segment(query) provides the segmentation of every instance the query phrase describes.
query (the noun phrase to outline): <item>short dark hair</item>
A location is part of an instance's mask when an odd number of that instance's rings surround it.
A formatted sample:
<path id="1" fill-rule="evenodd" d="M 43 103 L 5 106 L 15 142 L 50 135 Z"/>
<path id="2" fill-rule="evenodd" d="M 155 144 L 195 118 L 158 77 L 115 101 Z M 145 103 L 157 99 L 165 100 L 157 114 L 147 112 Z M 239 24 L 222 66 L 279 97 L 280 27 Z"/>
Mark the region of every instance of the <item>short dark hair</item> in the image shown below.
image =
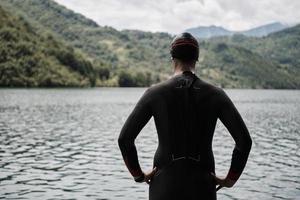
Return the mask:
<path id="1" fill-rule="evenodd" d="M 184 62 L 186 62 L 197 61 L 199 57 L 199 46 L 198 41 L 189 33 L 185 32 L 176 36 L 171 43 L 170 49 L 170 53 L 172 57 L 172 58 L 176 58 Z"/>

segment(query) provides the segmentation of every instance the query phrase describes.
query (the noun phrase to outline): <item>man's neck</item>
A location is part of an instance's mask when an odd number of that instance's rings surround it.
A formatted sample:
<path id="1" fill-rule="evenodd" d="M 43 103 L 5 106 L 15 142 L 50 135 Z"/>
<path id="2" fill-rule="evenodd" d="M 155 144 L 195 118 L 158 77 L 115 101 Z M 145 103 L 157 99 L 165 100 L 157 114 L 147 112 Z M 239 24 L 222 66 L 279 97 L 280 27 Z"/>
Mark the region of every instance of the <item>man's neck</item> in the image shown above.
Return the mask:
<path id="1" fill-rule="evenodd" d="M 175 76 L 179 74 L 181 74 L 185 71 L 192 71 L 190 72 L 195 73 L 195 70 L 192 68 L 176 68 L 175 67 L 173 76 Z"/>

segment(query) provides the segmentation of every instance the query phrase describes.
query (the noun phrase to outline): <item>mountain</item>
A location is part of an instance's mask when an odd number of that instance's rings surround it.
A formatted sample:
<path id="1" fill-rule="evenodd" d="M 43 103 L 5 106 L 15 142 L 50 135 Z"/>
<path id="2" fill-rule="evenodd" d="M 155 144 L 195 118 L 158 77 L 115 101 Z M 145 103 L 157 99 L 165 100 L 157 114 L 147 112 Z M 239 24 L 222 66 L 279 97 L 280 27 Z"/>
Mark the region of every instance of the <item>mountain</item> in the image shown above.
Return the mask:
<path id="1" fill-rule="evenodd" d="M 239 33 L 247 36 L 258 37 L 266 36 L 271 33 L 277 32 L 289 27 L 288 25 L 285 25 L 281 23 L 277 22 L 273 23 L 272 23 L 257 27 L 256 28 L 250 29 L 246 31 L 239 32 Z"/>
<path id="2" fill-rule="evenodd" d="M 57 45 L 62 48 L 66 46 L 70 47 L 71 58 L 78 58 L 90 62 L 91 67 L 80 65 L 81 69 L 86 69 L 91 79 L 95 81 L 96 86 L 148 86 L 154 83 L 167 79 L 172 73 L 169 51 L 169 46 L 173 36 L 166 33 L 156 33 L 133 30 L 118 31 L 112 27 L 100 26 L 91 20 L 62 6 L 51 0 L 1 0 L 0 5 L 8 12 L 23 19 L 37 35 L 49 35 L 61 45 Z M 261 38 L 247 37 L 243 35 L 222 36 L 200 41 L 200 58 L 195 71 L 201 78 L 221 87 L 232 88 L 300 88 L 298 58 L 293 57 L 299 53 L 299 48 L 295 49 L 290 47 L 299 43 L 298 32 L 287 29 Z M 272 41 L 279 41 L 283 48 L 291 48 L 284 51 L 279 47 L 275 48 Z M 24 68 L 23 63 L 15 63 L 19 70 Z M 61 55 L 61 51 L 53 49 L 52 54 Z M 7 66 L 0 61 L 0 69 Z M 23 41 L 24 39 L 19 33 L 18 40 Z M 15 56 L 10 56 L 8 60 L 14 60 Z M 53 65 L 47 65 L 50 70 Z M 20 75 L 26 72 L 20 71 Z M 284 62 L 284 58 L 289 59 Z M 52 43 L 48 44 L 50 48 Z"/>
<path id="3" fill-rule="evenodd" d="M 241 48 L 246 49 L 260 56 L 265 61 L 277 66 L 275 69 L 281 72 L 281 75 L 277 75 L 278 77 L 270 78 L 273 80 L 281 82 L 281 87 L 275 87 L 278 88 L 299 88 L 300 86 L 300 25 L 296 25 L 296 26 L 288 28 L 278 32 L 272 33 L 267 36 L 260 38 L 247 37 L 243 35 L 234 35 L 230 37 L 225 36 L 225 37 L 212 38 L 206 41 L 208 43 L 212 45 L 216 45 L 224 43 L 230 46 L 237 46 Z M 264 74 L 265 78 L 269 79 L 269 74 Z M 279 79 L 285 80 L 282 83 Z M 264 68 L 262 64 L 259 66 Z"/>
<path id="4" fill-rule="evenodd" d="M 208 42 L 203 41 L 201 44 L 202 48 L 202 55 L 204 58 L 201 62 L 201 73 L 211 82 L 222 87 L 237 88 L 300 88 L 300 83 L 299 68 L 297 69 L 291 66 L 287 67 L 282 66 L 278 63 L 271 60 L 267 59 L 256 52 L 240 46 L 224 42 Z"/>
<path id="5" fill-rule="evenodd" d="M 223 28 L 223 27 L 216 26 L 212 25 L 213 26 L 201 26 L 194 28 L 187 29 L 186 32 L 188 32 L 192 34 L 194 36 L 198 38 L 208 38 L 220 36 L 226 36 L 233 35 L 233 32 Z"/>
<path id="6" fill-rule="evenodd" d="M 10 87 L 14 86 L 23 87 L 44 87 L 73 86 L 93 86 L 95 81 L 93 68 L 92 64 L 73 48 L 60 41 L 55 39 L 51 34 L 38 34 L 31 25 L 21 17 L 17 17 L 6 11 L 0 6 L 0 86 Z"/>
<path id="7" fill-rule="evenodd" d="M 267 36 L 260 38 L 247 37 L 242 35 L 234 35 L 231 37 L 224 37 L 212 38 L 206 41 L 210 43 L 225 43 L 229 45 L 239 46 L 245 48 L 262 56 L 265 60 L 269 60 L 283 68 L 287 68 L 295 70 L 300 70 L 300 24 L 295 26 L 288 28 L 278 32 L 272 33 Z"/>
<path id="8" fill-rule="evenodd" d="M 118 31 L 111 27 L 104 26 L 99 26 L 91 20 L 62 6 L 51 0 L 1 0 L 0 5 L 13 12 L 20 14 L 29 22 L 35 24 L 39 32 L 49 31 L 58 38 L 62 39 L 75 48 L 85 53 L 92 62 L 99 66 L 96 70 L 100 76 L 95 83 L 99 86 L 116 86 L 123 85 L 119 78 L 120 75 L 127 78 L 136 79 L 132 82 L 123 86 L 144 86 L 161 80 L 165 78 L 167 73 L 170 73 L 168 51 L 168 46 L 172 38 L 168 33 L 151 33 L 139 31 Z M 140 77 L 144 78 L 142 81 Z"/>
<path id="9" fill-rule="evenodd" d="M 288 28 L 288 26 L 280 23 L 278 22 L 274 22 L 276 23 L 272 23 L 261 26 L 251 29 L 244 31 L 231 31 L 218 26 L 201 26 L 194 28 L 187 29 L 186 31 L 192 34 L 196 37 L 200 39 L 210 38 L 214 37 L 223 36 L 231 36 L 235 34 L 241 34 L 246 36 L 257 37 L 262 37 L 274 32 L 277 32 L 286 28 Z"/>

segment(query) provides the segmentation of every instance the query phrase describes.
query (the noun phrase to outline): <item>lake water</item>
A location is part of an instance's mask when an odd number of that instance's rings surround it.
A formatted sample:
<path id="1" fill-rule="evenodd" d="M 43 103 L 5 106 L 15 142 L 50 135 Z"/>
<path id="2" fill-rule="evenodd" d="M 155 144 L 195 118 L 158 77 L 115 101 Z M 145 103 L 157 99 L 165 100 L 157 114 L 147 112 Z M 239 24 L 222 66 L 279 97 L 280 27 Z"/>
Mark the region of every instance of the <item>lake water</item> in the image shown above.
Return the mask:
<path id="1" fill-rule="evenodd" d="M 97 88 L 93 89 L 0 89 L 0 199 L 96 199 L 123 200 L 148 199 L 148 185 L 135 183 L 124 165 L 117 143 L 117 138 L 124 122 L 138 99 L 146 88 Z M 226 90 L 243 117 L 253 139 L 252 149 L 246 169 L 240 179 L 234 187 L 229 189 L 223 188 L 218 193 L 218 199 L 260 199 L 265 200 L 272 199 L 300 199 L 300 91 L 278 90 Z M 231 137 L 222 124 L 218 121 L 213 144 L 216 162 L 216 171 L 218 176 L 226 175 L 229 166 L 234 143 Z M 136 140 L 141 166 L 146 171 L 150 170 L 154 153 L 157 145 L 156 131 L 152 117 Z"/>

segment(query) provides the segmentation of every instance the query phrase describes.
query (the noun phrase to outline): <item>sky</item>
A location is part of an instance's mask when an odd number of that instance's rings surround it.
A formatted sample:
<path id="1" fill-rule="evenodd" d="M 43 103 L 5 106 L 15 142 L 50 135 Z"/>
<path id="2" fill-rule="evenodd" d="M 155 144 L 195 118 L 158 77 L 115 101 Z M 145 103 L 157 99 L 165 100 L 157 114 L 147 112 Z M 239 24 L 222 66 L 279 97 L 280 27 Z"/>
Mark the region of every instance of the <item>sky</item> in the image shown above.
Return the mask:
<path id="1" fill-rule="evenodd" d="M 154 32 L 167 32 L 175 34 L 179 33 L 189 28 L 200 26 L 208 26 L 212 25 L 221 26 L 230 30 L 238 31 L 245 30 L 273 22 L 280 22 L 286 24 L 293 25 L 300 22 L 300 0 L 54 0 L 57 2 L 76 12 L 80 13 L 93 20 L 102 26 L 111 26 L 119 30 L 128 29 L 135 29 Z"/>

